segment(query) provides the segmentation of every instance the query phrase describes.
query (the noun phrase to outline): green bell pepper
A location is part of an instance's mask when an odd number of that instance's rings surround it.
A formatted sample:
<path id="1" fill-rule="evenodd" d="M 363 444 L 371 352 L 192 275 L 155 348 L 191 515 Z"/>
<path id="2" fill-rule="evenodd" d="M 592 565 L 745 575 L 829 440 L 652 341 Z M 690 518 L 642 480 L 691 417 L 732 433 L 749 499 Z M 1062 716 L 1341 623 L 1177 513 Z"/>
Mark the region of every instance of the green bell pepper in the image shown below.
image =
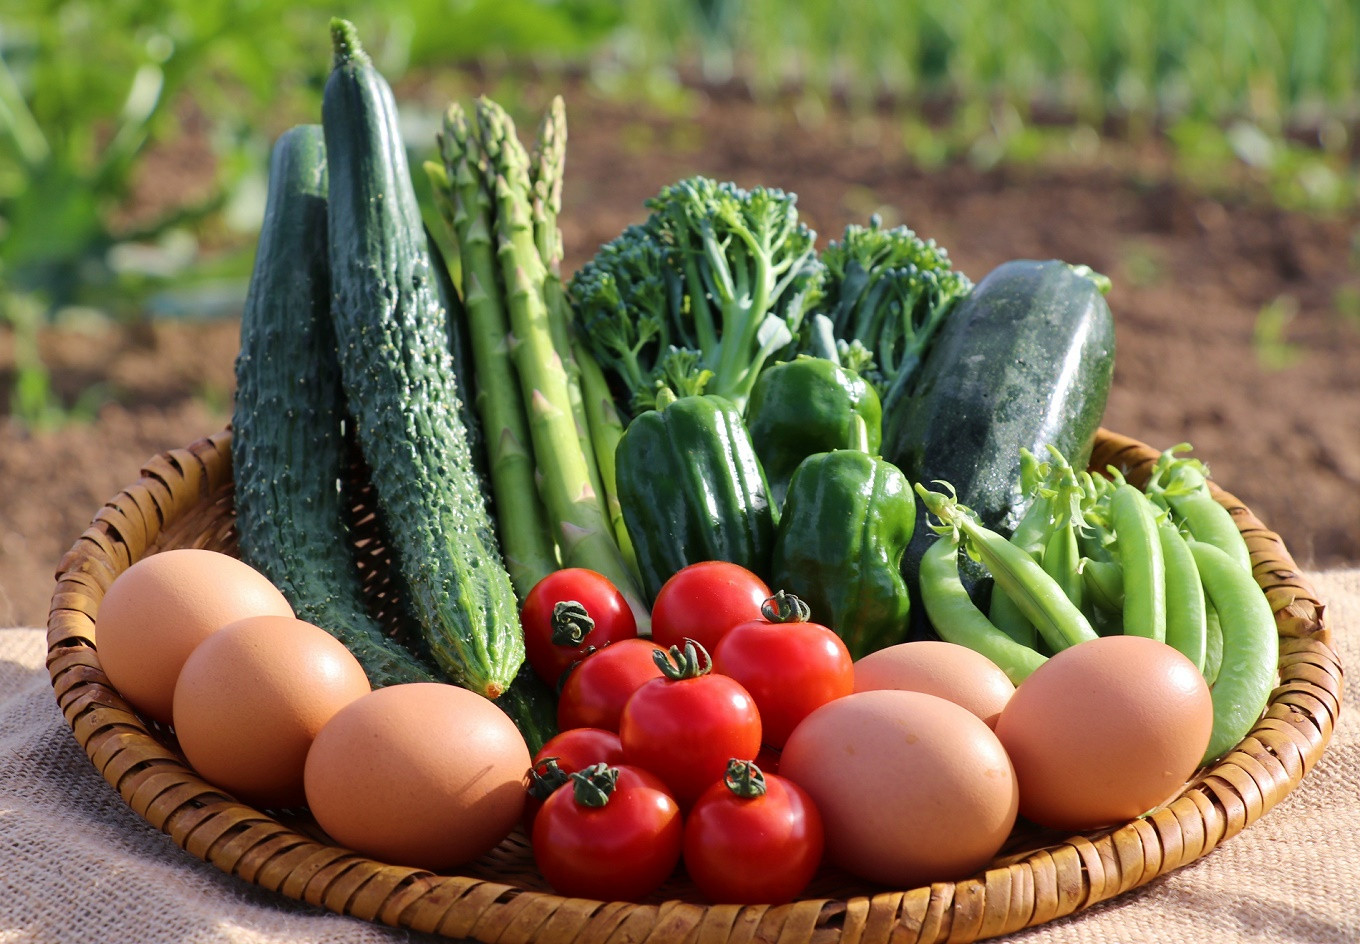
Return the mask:
<path id="1" fill-rule="evenodd" d="M 824 358 L 804 356 L 767 367 L 758 377 L 746 407 L 746 424 L 769 484 L 771 497 L 777 508 L 782 506 L 789 482 L 799 463 L 812 454 L 839 449 L 856 449 L 877 456 L 881 442 L 882 410 L 880 400 L 873 387 L 853 371 Z"/>
<path id="2" fill-rule="evenodd" d="M 771 586 L 796 594 L 812 608 L 812 618 L 839 634 L 854 658 L 908 639 L 909 593 L 900 569 L 901 560 L 914 531 L 917 504 L 906 477 L 892 464 L 857 450 L 835 450 L 810 456 L 799 465 L 791 480 L 776 536 Z"/>
<path id="3" fill-rule="evenodd" d="M 775 527 L 775 510 L 769 499 L 764 474 L 737 407 L 721 396 L 684 396 L 633 418 L 616 448 L 617 489 L 624 521 L 635 550 L 645 592 L 651 600 L 668 578 L 686 565 L 710 559 L 739 563 L 768 582 Z"/>

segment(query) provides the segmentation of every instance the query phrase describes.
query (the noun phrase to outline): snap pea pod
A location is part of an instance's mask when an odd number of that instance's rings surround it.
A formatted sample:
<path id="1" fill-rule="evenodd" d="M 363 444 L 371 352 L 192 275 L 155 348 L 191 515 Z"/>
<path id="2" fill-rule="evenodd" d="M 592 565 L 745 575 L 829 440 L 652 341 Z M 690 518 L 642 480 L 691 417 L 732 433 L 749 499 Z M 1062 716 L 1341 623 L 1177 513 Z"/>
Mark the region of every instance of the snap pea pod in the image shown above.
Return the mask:
<path id="1" fill-rule="evenodd" d="M 931 623 L 941 639 L 973 649 L 985 656 L 1002 669 L 1012 683 L 1018 685 L 1046 660 L 1044 656 L 1017 642 L 997 628 L 972 601 L 960 578 L 958 567 L 960 537 L 957 530 L 949 529 L 942 533 L 923 555 L 919 579 L 922 604 Z"/>
<path id="2" fill-rule="evenodd" d="M 945 525 L 957 528 L 1002 591 L 1012 597 L 1046 643 L 1056 652 L 1081 642 L 1097 638 L 1087 618 L 1067 597 L 1058 585 L 1031 556 L 976 520 L 972 511 L 958 502 L 956 497 L 930 491 L 918 482 L 915 489 L 928 510 Z"/>
<path id="3" fill-rule="evenodd" d="M 1219 547 L 1192 539 L 1188 544 L 1196 562 L 1205 591 L 1219 617 L 1223 641 L 1222 661 L 1211 689 L 1214 717 L 1212 732 L 1202 763 L 1208 763 L 1220 757 L 1245 737 L 1266 706 L 1276 675 L 1279 640 L 1272 610 L 1267 598 L 1250 574 Z"/>
<path id="4" fill-rule="evenodd" d="M 1153 508 L 1142 492 L 1125 481 L 1116 487 L 1110 499 L 1110 511 L 1124 577 L 1123 632 L 1127 635 L 1137 635 L 1165 641 L 1166 631 L 1166 607 L 1165 564 Z"/>
<path id="5" fill-rule="evenodd" d="M 1217 546 L 1250 574 L 1252 567 L 1249 550 L 1230 512 L 1215 499 L 1209 489 L 1207 471 L 1203 463 L 1191 458 L 1177 458 L 1176 453 L 1190 448 L 1188 444 L 1181 444 L 1163 452 L 1155 464 L 1147 486 L 1148 496 L 1170 510 L 1195 540 Z"/>
<path id="6" fill-rule="evenodd" d="M 1123 575 L 1122 568 L 1117 561 L 1083 558 L 1081 565 L 1081 573 L 1087 598 L 1092 606 L 1113 615 L 1121 615 L 1124 603 Z"/>
<path id="7" fill-rule="evenodd" d="M 1211 601 L 1206 596 L 1206 643 L 1205 664 L 1203 672 L 1206 682 L 1212 687 L 1216 680 L 1221 666 L 1223 654 L 1223 635 L 1221 623 L 1218 614 Z"/>
<path id="8" fill-rule="evenodd" d="M 1054 492 L 1043 487 L 1051 471 L 1051 465 L 1041 461 L 1029 450 L 1022 447 L 1020 472 L 1022 493 L 1031 497 L 1029 506 L 1009 540 L 1039 561 L 1042 554 L 1046 533 L 1052 512 Z M 1032 647 L 1036 644 L 1036 630 L 1017 605 L 1005 592 L 994 586 L 987 615 L 991 623 L 1020 644 Z"/>
<path id="9" fill-rule="evenodd" d="M 1203 673 L 1207 639 L 1205 597 L 1195 558 L 1187 543 L 1169 517 L 1163 515 L 1158 521 L 1158 532 L 1165 565 L 1166 620 L 1165 641 L 1188 658 Z"/>

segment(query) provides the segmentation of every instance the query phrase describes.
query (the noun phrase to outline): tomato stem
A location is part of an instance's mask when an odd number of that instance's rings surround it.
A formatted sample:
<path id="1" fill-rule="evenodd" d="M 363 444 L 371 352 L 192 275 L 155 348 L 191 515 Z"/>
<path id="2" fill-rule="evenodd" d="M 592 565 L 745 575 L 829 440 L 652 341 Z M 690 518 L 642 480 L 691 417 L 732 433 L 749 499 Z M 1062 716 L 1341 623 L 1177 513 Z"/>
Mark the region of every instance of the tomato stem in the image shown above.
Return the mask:
<path id="1" fill-rule="evenodd" d="M 581 645 L 587 635 L 594 629 L 595 623 L 582 603 L 574 600 L 558 601 L 554 606 L 551 621 L 551 636 L 553 644 L 575 648 Z"/>
<path id="2" fill-rule="evenodd" d="M 695 678 L 708 674 L 712 668 L 712 662 L 708 652 L 701 644 L 691 638 L 685 638 L 683 651 L 680 646 L 673 646 L 667 651 L 657 651 L 653 653 L 653 660 L 666 678 L 672 681 L 677 681 Z"/>
<path id="3" fill-rule="evenodd" d="M 569 775 L 559 767 L 558 757 L 548 757 L 538 761 L 528 772 L 529 784 L 526 791 L 537 800 L 544 800 L 557 789 L 569 782 Z"/>
<path id="4" fill-rule="evenodd" d="M 612 767 L 605 763 L 599 763 L 569 775 L 574 784 L 574 799 L 579 805 L 598 808 L 605 806 L 616 787 L 619 774 L 618 768 Z"/>
<path id="5" fill-rule="evenodd" d="M 767 788 L 763 772 L 753 761 L 731 758 L 728 763 L 724 776 L 724 784 L 735 795 L 742 798 L 752 799 L 764 795 Z"/>
<path id="6" fill-rule="evenodd" d="M 810 607 L 800 598 L 781 589 L 761 604 L 761 616 L 767 621 L 772 623 L 805 622 L 810 620 L 811 612 Z"/>

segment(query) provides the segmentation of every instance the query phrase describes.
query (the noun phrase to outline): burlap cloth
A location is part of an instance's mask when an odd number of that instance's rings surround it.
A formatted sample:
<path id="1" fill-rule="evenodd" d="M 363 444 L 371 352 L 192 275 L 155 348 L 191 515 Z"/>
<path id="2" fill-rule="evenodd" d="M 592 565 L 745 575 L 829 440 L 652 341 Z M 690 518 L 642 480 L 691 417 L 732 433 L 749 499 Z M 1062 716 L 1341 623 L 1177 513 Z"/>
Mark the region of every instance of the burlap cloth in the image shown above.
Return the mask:
<path id="1" fill-rule="evenodd" d="M 0 629 L 0 942 L 155 944 L 174 942 L 388 942 L 427 938 L 321 911 L 245 883 L 191 857 L 131 811 L 91 765 L 60 715 L 44 668 L 45 638 L 38 629 Z M 1173 944 L 1177 942 L 1303 942 L 1310 944 L 1360 943 L 1360 722 L 1348 707 L 1321 762 L 1277 808 L 1203 859 L 1083 913 L 1005 939 L 1033 944 Z M 1360 569 L 1314 574 L 1316 590 L 1325 602 L 1344 666 L 1360 665 Z"/>

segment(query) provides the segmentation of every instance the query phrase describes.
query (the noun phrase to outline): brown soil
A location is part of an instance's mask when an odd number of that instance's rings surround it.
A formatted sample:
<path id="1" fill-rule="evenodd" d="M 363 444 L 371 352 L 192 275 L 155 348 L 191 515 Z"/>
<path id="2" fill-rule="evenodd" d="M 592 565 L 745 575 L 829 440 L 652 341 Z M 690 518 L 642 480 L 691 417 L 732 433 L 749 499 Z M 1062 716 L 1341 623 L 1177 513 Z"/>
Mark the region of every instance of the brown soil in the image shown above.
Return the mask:
<path id="1" fill-rule="evenodd" d="M 644 119 L 642 109 L 597 102 L 582 94 L 571 102 L 572 135 L 563 222 L 570 269 L 644 212 L 641 202 L 664 184 L 692 173 L 793 189 L 808 220 L 826 239 L 874 211 L 938 240 L 975 280 L 1008 258 L 1060 258 L 1088 264 L 1111 276 L 1118 331 L 1117 369 L 1105 424 L 1159 448 L 1190 441 L 1218 480 L 1282 535 L 1301 566 L 1315 568 L 1360 563 L 1360 322 L 1335 310 L 1336 293 L 1360 290 L 1352 256 L 1356 217 L 1323 219 L 1284 212 L 1241 193 L 1210 198 L 1175 183 L 1164 156 L 1150 149 L 1065 167 L 975 170 L 965 162 L 929 174 L 914 167 L 894 140 L 891 124 L 832 120 L 802 128 L 782 110 L 721 96 L 686 121 Z M 0 431 L 0 625 L 44 622 L 55 564 L 106 499 L 135 478 L 145 458 L 221 428 L 228 418 L 238 324 L 222 321 L 122 329 L 107 324 L 50 333 L 43 344 L 60 389 L 68 396 L 102 383 L 110 398 L 94 422 L 31 435 L 6 418 Z M 1276 346 L 1257 340 L 1261 308 L 1282 296 L 1298 306 Z M 0 336 L 0 386 L 7 390 L 12 362 L 9 337 Z"/>

